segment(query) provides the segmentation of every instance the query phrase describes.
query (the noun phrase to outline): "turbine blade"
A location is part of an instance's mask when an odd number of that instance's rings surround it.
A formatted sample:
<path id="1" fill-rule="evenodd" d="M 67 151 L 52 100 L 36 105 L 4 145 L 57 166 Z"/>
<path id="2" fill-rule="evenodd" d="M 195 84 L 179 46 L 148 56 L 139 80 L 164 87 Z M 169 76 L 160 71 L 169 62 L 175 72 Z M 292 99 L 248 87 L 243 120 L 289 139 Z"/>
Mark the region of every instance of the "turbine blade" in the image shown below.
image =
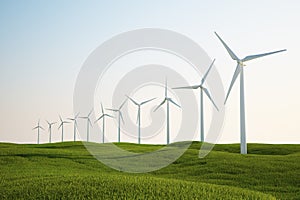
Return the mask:
<path id="1" fill-rule="evenodd" d="M 142 105 L 154 100 L 155 99 L 157 98 L 153 98 L 151 99 L 150 99 L 141 103 L 140 105 Z"/>
<path id="2" fill-rule="evenodd" d="M 215 61 L 215 59 L 214 59 L 209 68 L 205 74 L 201 81 L 201 85 L 204 83 L 211 69 L 212 68 Z"/>
<path id="3" fill-rule="evenodd" d="M 123 117 L 122 112 L 119 111 L 119 114 L 123 124 L 125 124 Z"/>
<path id="4" fill-rule="evenodd" d="M 140 106 L 138 109 L 137 119 L 136 123 L 138 123 L 140 116 Z"/>
<path id="5" fill-rule="evenodd" d="M 167 97 L 167 76 L 165 79 L 165 97 Z"/>
<path id="6" fill-rule="evenodd" d="M 75 116 L 75 119 L 77 119 L 80 113 L 79 111 Z"/>
<path id="7" fill-rule="evenodd" d="M 62 122 L 58 128 L 59 130 L 63 124 Z"/>
<path id="8" fill-rule="evenodd" d="M 225 105 L 226 103 L 232 88 L 237 78 L 240 73 L 241 69 L 240 65 L 238 64 L 234 73 L 233 77 L 231 81 L 231 83 L 228 90 L 224 103 Z"/>
<path id="9" fill-rule="evenodd" d="M 39 128 L 42 128 L 40 129 L 45 130 L 43 127 L 39 126 Z"/>
<path id="10" fill-rule="evenodd" d="M 46 121 L 49 126 L 50 124 L 50 123 L 47 119 Z"/>
<path id="11" fill-rule="evenodd" d="M 251 55 L 247 56 L 241 60 L 244 62 L 258 58 L 273 54 L 278 53 L 285 51 L 287 50 L 285 49 L 277 51 L 266 53 L 254 55 Z"/>
<path id="12" fill-rule="evenodd" d="M 114 118 L 112 115 L 106 114 L 104 115 L 108 117 Z"/>
<path id="13" fill-rule="evenodd" d="M 74 121 L 76 119 L 72 118 L 68 118 L 66 119 Z"/>
<path id="14" fill-rule="evenodd" d="M 106 110 L 113 111 L 114 112 L 118 112 L 120 110 L 114 109 L 106 108 Z"/>
<path id="15" fill-rule="evenodd" d="M 104 117 L 104 114 L 100 116 L 94 123 L 95 123 Z"/>
<path id="16" fill-rule="evenodd" d="M 88 117 L 92 114 L 93 110 L 92 108 L 90 112 L 89 111 Z M 103 108 L 102 107 L 102 109 L 103 109 Z"/>
<path id="17" fill-rule="evenodd" d="M 227 45 L 215 31 L 216 36 L 219 38 L 219 39 L 223 45 L 226 49 L 229 54 L 233 60 L 239 60 L 239 59 L 234 53 Z"/>
<path id="18" fill-rule="evenodd" d="M 130 97 L 126 95 L 135 105 L 140 105 Z"/>
<path id="19" fill-rule="evenodd" d="M 154 112 L 165 103 L 166 99 L 166 97 L 154 110 Z"/>
<path id="20" fill-rule="evenodd" d="M 168 100 L 176 106 L 180 108 L 182 107 L 176 103 L 171 99 Z"/>
<path id="21" fill-rule="evenodd" d="M 101 102 L 101 109 L 102 113 L 104 113 L 103 104 Z"/>
<path id="22" fill-rule="evenodd" d="M 88 118 L 88 123 L 92 126 L 91 120 Z"/>
<path id="23" fill-rule="evenodd" d="M 121 109 L 125 104 L 127 101 L 127 99 L 125 99 L 119 108 L 120 111 Z"/>
<path id="24" fill-rule="evenodd" d="M 174 89 L 197 89 L 201 86 L 199 85 L 196 85 L 192 86 L 179 87 L 171 88 Z"/>
<path id="25" fill-rule="evenodd" d="M 209 92 L 206 88 L 203 88 L 203 90 L 212 103 L 216 109 L 218 112 L 219 110 L 217 106 L 213 100 Z"/>
<path id="26" fill-rule="evenodd" d="M 38 126 L 37 126 L 32 129 L 33 130 L 34 130 L 38 128 Z"/>

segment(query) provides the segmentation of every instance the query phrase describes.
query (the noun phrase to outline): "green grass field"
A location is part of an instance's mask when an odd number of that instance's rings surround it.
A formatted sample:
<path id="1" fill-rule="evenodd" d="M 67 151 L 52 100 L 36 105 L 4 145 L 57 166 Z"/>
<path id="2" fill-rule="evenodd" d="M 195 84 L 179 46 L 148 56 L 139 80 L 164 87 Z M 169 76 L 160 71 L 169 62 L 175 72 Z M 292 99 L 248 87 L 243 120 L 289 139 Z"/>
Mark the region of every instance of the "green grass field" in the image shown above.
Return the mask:
<path id="1" fill-rule="evenodd" d="M 35 145 L 10 144 L 4 143 L 0 144 L 0 199 L 300 199 L 300 145 L 282 145 L 248 144 L 248 155 L 239 155 L 239 144 L 216 145 L 213 151 L 204 159 L 198 159 L 200 143 L 194 142 L 184 155 L 167 167 L 154 172 L 143 174 L 133 174 L 116 171 L 104 165 L 92 157 L 81 142 L 62 143 Z M 140 145 L 124 143 L 118 145 L 124 149 L 132 151 L 145 152 L 153 151 L 162 146 L 148 145 Z"/>

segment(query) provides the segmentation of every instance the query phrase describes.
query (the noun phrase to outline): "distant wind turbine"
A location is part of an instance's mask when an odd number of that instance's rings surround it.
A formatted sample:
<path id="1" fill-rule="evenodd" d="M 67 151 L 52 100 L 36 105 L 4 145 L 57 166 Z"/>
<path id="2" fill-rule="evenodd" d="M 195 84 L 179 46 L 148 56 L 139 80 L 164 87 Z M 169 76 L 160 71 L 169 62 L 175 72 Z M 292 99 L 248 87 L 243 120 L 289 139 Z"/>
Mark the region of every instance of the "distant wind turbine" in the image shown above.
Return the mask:
<path id="1" fill-rule="evenodd" d="M 93 123 L 97 123 L 101 118 L 102 120 L 102 133 L 103 131 L 102 139 L 102 143 L 106 142 L 105 141 L 105 117 L 109 117 L 112 118 L 114 117 L 110 115 L 105 113 L 103 107 L 102 102 L 101 104 L 101 109 L 102 113 L 101 116 Z"/>
<path id="2" fill-rule="evenodd" d="M 262 57 L 273 54 L 281 52 L 286 51 L 286 49 L 281 50 L 272 52 L 254 55 L 249 55 L 242 59 L 239 59 L 236 55 L 221 38 L 215 31 L 216 35 L 219 39 L 231 57 L 231 58 L 237 62 L 237 66 L 233 75 L 233 77 L 226 96 L 224 104 L 226 104 L 228 97 L 235 82 L 238 76 L 240 75 L 240 146 L 241 154 L 247 154 L 246 132 L 245 121 L 245 112 L 244 91 L 244 66 L 246 66 L 244 63 L 248 61 Z"/>
<path id="3" fill-rule="evenodd" d="M 77 119 L 79 115 L 79 113 L 78 113 L 73 117 L 75 118 L 67 118 L 72 121 L 73 121 L 74 125 L 73 124 L 74 128 L 73 126 L 74 136 L 74 143 L 76 140 L 76 135 L 77 123 Z"/>
<path id="4" fill-rule="evenodd" d="M 165 103 L 167 103 L 167 144 L 171 143 L 170 142 L 170 134 L 169 119 L 169 106 L 170 102 L 176 106 L 180 108 L 181 108 L 178 104 L 173 101 L 170 97 L 168 97 L 167 81 L 167 80 L 166 78 L 165 85 L 165 97 L 163 101 L 154 109 L 154 113 L 159 108 Z"/>
<path id="5" fill-rule="evenodd" d="M 48 125 L 49 137 L 49 143 L 51 143 L 52 133 L 52 126 L 58 122 L 49 122 L 47 119 L 46 121 Z"/>
<path id="6" fill-rule="evenodd" d="M 138 108 L 137 122 L 138 124 L 138 144 L 140 144 L 141 140 L 141 106 L 154 100 L 155 99 L 157 98 L 154 98 L 144 101 L 140 103 L 136 102 L 135 100 L 130 97 L 126 95 Z"/>
<path id="7" fill-rule="evenodd" d="M 39 144 L 40 130 L 40 129 L 44 130 L 45 129 L 41 126 L 40 125 L 40 120 L 38 120 L 38 122 L 37 126 L 32 129 L 33 130 L 37 129 L 38 136 L 37 139 L 37 144 Z"/>
<path id="8" fill-rule="evenodd" d="M 200 84 L 198 85 L 182 87 L 177 87 L 172 89 L 200 89 L 200 110 L 201 108 L 200 117 L 200 141 L 204 142 L 204 118 L 203 93 L 203 91 L 210 100 L 216 109 L 218 110 L 218 108 L 212 98 L 208 90 L 203 86 L 206 79 L 211 69 L 212 68 L 215 61 L 215 59 L 214 59 L 207 71 L 203 77 Z"/>
<path id="9" fill-rule="evenodd" d="M 67 121 L 62 121 L 64 120 L 60 117 L 62 116 L 59 116 L 61 122 L 59 127 L 57 128 L 60 129 L 61 127 L 62 133 L 62 143 L 64 140 L 64 132 L 63 129 L 64 131 L 63 127 L 64 129 L 64 124 L 67 123 L 71 123 Z"/>
<path id="10" fill-rule="evenodd" d="M 92 114 L 93 110 L 93 108 L 88 114 L 88 115 L 84 117 L 79 117 L 82 119 L 86 119 L 87 121 L 87 142 L 89 142 L 89 126 L 92 126 L 92 124 L 90 120 L 90 115 Z"/>
<path id="11" fill-rule="evenodd" d="M 117 112 L 118 114 L 118 143 L 120 143 L 120 139 L 121 125 L 121 119 L 124 124 L 124 121 L 121 110 L 125 103 L 126 103 L 127 99 L 125 100 L 124 101 L 121 105 L 120 105 L 118 109 L 108 108 L 106 109 L 114 112 Z"/>

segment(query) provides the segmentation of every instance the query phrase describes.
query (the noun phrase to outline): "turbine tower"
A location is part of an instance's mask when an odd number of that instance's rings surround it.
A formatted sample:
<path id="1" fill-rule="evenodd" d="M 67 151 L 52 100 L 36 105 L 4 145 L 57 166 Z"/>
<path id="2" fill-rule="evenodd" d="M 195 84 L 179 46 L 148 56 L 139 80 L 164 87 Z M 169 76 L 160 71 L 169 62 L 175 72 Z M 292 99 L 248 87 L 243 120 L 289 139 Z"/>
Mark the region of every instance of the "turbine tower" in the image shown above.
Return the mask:
<path id="1" fill-rule="evenodd" d="M 60 117 L 62 116 L 59 116 L 61 122 L 59 127 L 57 128 L 60 129 L 61 127 L 62 133 L 62 143 L 64 140 L 63 141 L 64 137 L 64 134 L 63 129 L 64 131 L 63 127 L 64 129 L 64 124 L 67 123 L 71 123 L 67 121 L 62 121 L 64 120 Z"/>
<path id="2" fill-rule="evenodd" d="M 203 86 L 208 75 L 211 69 L 212 68 L 215 61 L 215 59 L 214 59 L 207 71 L 203 77 L 200 84 L 198 85 L 182 87 L 177 87 L 172 89 L 200 89 L 200 110 L 201 108 L 200 117 L 200 141 L 204 142 L 204 113 L 203 96 L 203 91 L 210 100 L 216 109 L 217 111 L 218 109 L 218 108 L 212 98 L 208 90 Z"/>
<path id="3" fill-rule="evenodd" d="M 171 143 L 170 142 L 170 134 L 169 119 L 169 106 L 170 102 L 176 106 L 180 108 L 181 108 L 178 104 L 173 101 L 169 96 L 168 98 L 167 80 L 166 78 L 165 85 L 165 97 L 163 101 L 154 109 L 154 112 L 159 108 L 165 103 L 167 103 L 167 144 Z"/>
<path id="4" fill-rule="evenodd" d="M 40 125 L 40 120 L 38 120 L 38 122 L 37 126 L 32 129 L 33 130 L 37 129 L 38 136 L 37 139 L 37 144 L 39 144 L 40 130 L 40 129 L 44 130 L 45 129 L 41 126 Z"/>
<path id="5" fill-rule="evenodd" d="M 88 114 L 88 115 L 84 117 L 79 117 L 82 119 L 86 119 L 87 121 L 87 142 L 89 142 L 89 126 L 92 126 L 92 124 L 90 120 L 90 115 L 92 114 L 93 110 L 93 108 Z"/>
<path id="6" fill-rule="evenodd" d="M 108 110 L 118 113 L 118 143 L 120 143 L 120 139 L 121 125 L 121 119 L 124 125 L 124 121 L 121 110 L 125 103 L 126 103 L 127 99 L 125 99 L 123 103 L 120 105 L 118 109 L 109 108 L 106 110 Z"/>
<path id="7" fill-rule="evenodd" d="M 237 66 L 233 75 L 225 100 L 224 104 L 226 104 L 228 97 L 235 82 L 238 76 L 240 75 L 240 148 L 241 154 L 247 154 L 246 132 L 245 121 L 245 110 L 244 91 L 244 66 L 246 66 L 244 63 L 248 61 L 262 57 L 273 54 L 281 52 L 286 51 L 286 49 L 281 50 L 272 52 L 254 55 L 250 55 L 240 60 L 221 38 L 215 31 L 216 35 L 219 39 L 231 57 L 231 58 L 237 62 Z"/>
<path id="8" fill-rule="evenodd" d="M 102 119 L 102 133 L 103 131 L 102 139 L 102 143 L 106 142 L 104 141 L 105 139 L 105 117 L 109 117 L 113 118 L 114 117 L 108 114 L 104 113 L 104 111 L 102 103 L 101 102 L 101 107 L 102 115 L 93 123 L 95 123 L 101 119 Z"/>
<path id="9" fill-rule="evenodd" d="M 79 113 L 78 113 L 73 117 L 75 118 L 66 118 L 74 122 L 74 126 L 73 124 L 74 128 L 73 126 L 74 136 L 74 143 L 76 140 L 76 135 L 77 123 L 77 119 L 79 115 Z"/>
<path id="10" fill-rule="evenodd" d="M 48 125 L 49 137 L 49 143 L 51 143 L 52 133 L 52 125 L 56 124 L 58 122 L 49 122 L 47 119 L 46 121 Z"/>
<path id="11" fill-rule="evenodd" d="M 154 100 L 155 99 L 157 98 L 154 98 L 144 101 L 140 103 L 136 102 L 135 100 L 130 97 L 126 95 L 128 99 L 129 98 L 138 108 L 137 122 L 138 126 L 138 144 L 140 144 L 141 140 L 141 106 Z"/>

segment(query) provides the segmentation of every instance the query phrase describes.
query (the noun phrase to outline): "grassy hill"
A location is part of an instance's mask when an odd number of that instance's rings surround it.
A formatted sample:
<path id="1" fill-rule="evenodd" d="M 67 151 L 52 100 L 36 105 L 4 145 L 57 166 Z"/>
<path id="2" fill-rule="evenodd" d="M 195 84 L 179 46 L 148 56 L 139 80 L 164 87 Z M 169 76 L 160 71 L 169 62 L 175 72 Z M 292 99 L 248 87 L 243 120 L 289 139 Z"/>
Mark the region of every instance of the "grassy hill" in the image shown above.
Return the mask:
<path id="1" fill-rule="evenodd" d="M 194 142 L 184 155 L 167 167 L 154 172 L 143 174 L 132 174 L 116 171 L 104 165 L 91 156 L 82 143 L 65 142 L 67 143 L 44 144 L 40 145 L 0 144 L 0 199 L 92 199 L 175 199 L 300 199 L 300 145 L 282 145 L 248 144 L 248 155 L 239 155 L 239 144 L 221 145 L 216 145 L 213 151 L 204 159 L 198 159 L 200 143 Z M 162 147 L 154 145 L 141 145 L 122 143 L 118 146 L 124 149 L 136 152 L 148 152 Z"/>

